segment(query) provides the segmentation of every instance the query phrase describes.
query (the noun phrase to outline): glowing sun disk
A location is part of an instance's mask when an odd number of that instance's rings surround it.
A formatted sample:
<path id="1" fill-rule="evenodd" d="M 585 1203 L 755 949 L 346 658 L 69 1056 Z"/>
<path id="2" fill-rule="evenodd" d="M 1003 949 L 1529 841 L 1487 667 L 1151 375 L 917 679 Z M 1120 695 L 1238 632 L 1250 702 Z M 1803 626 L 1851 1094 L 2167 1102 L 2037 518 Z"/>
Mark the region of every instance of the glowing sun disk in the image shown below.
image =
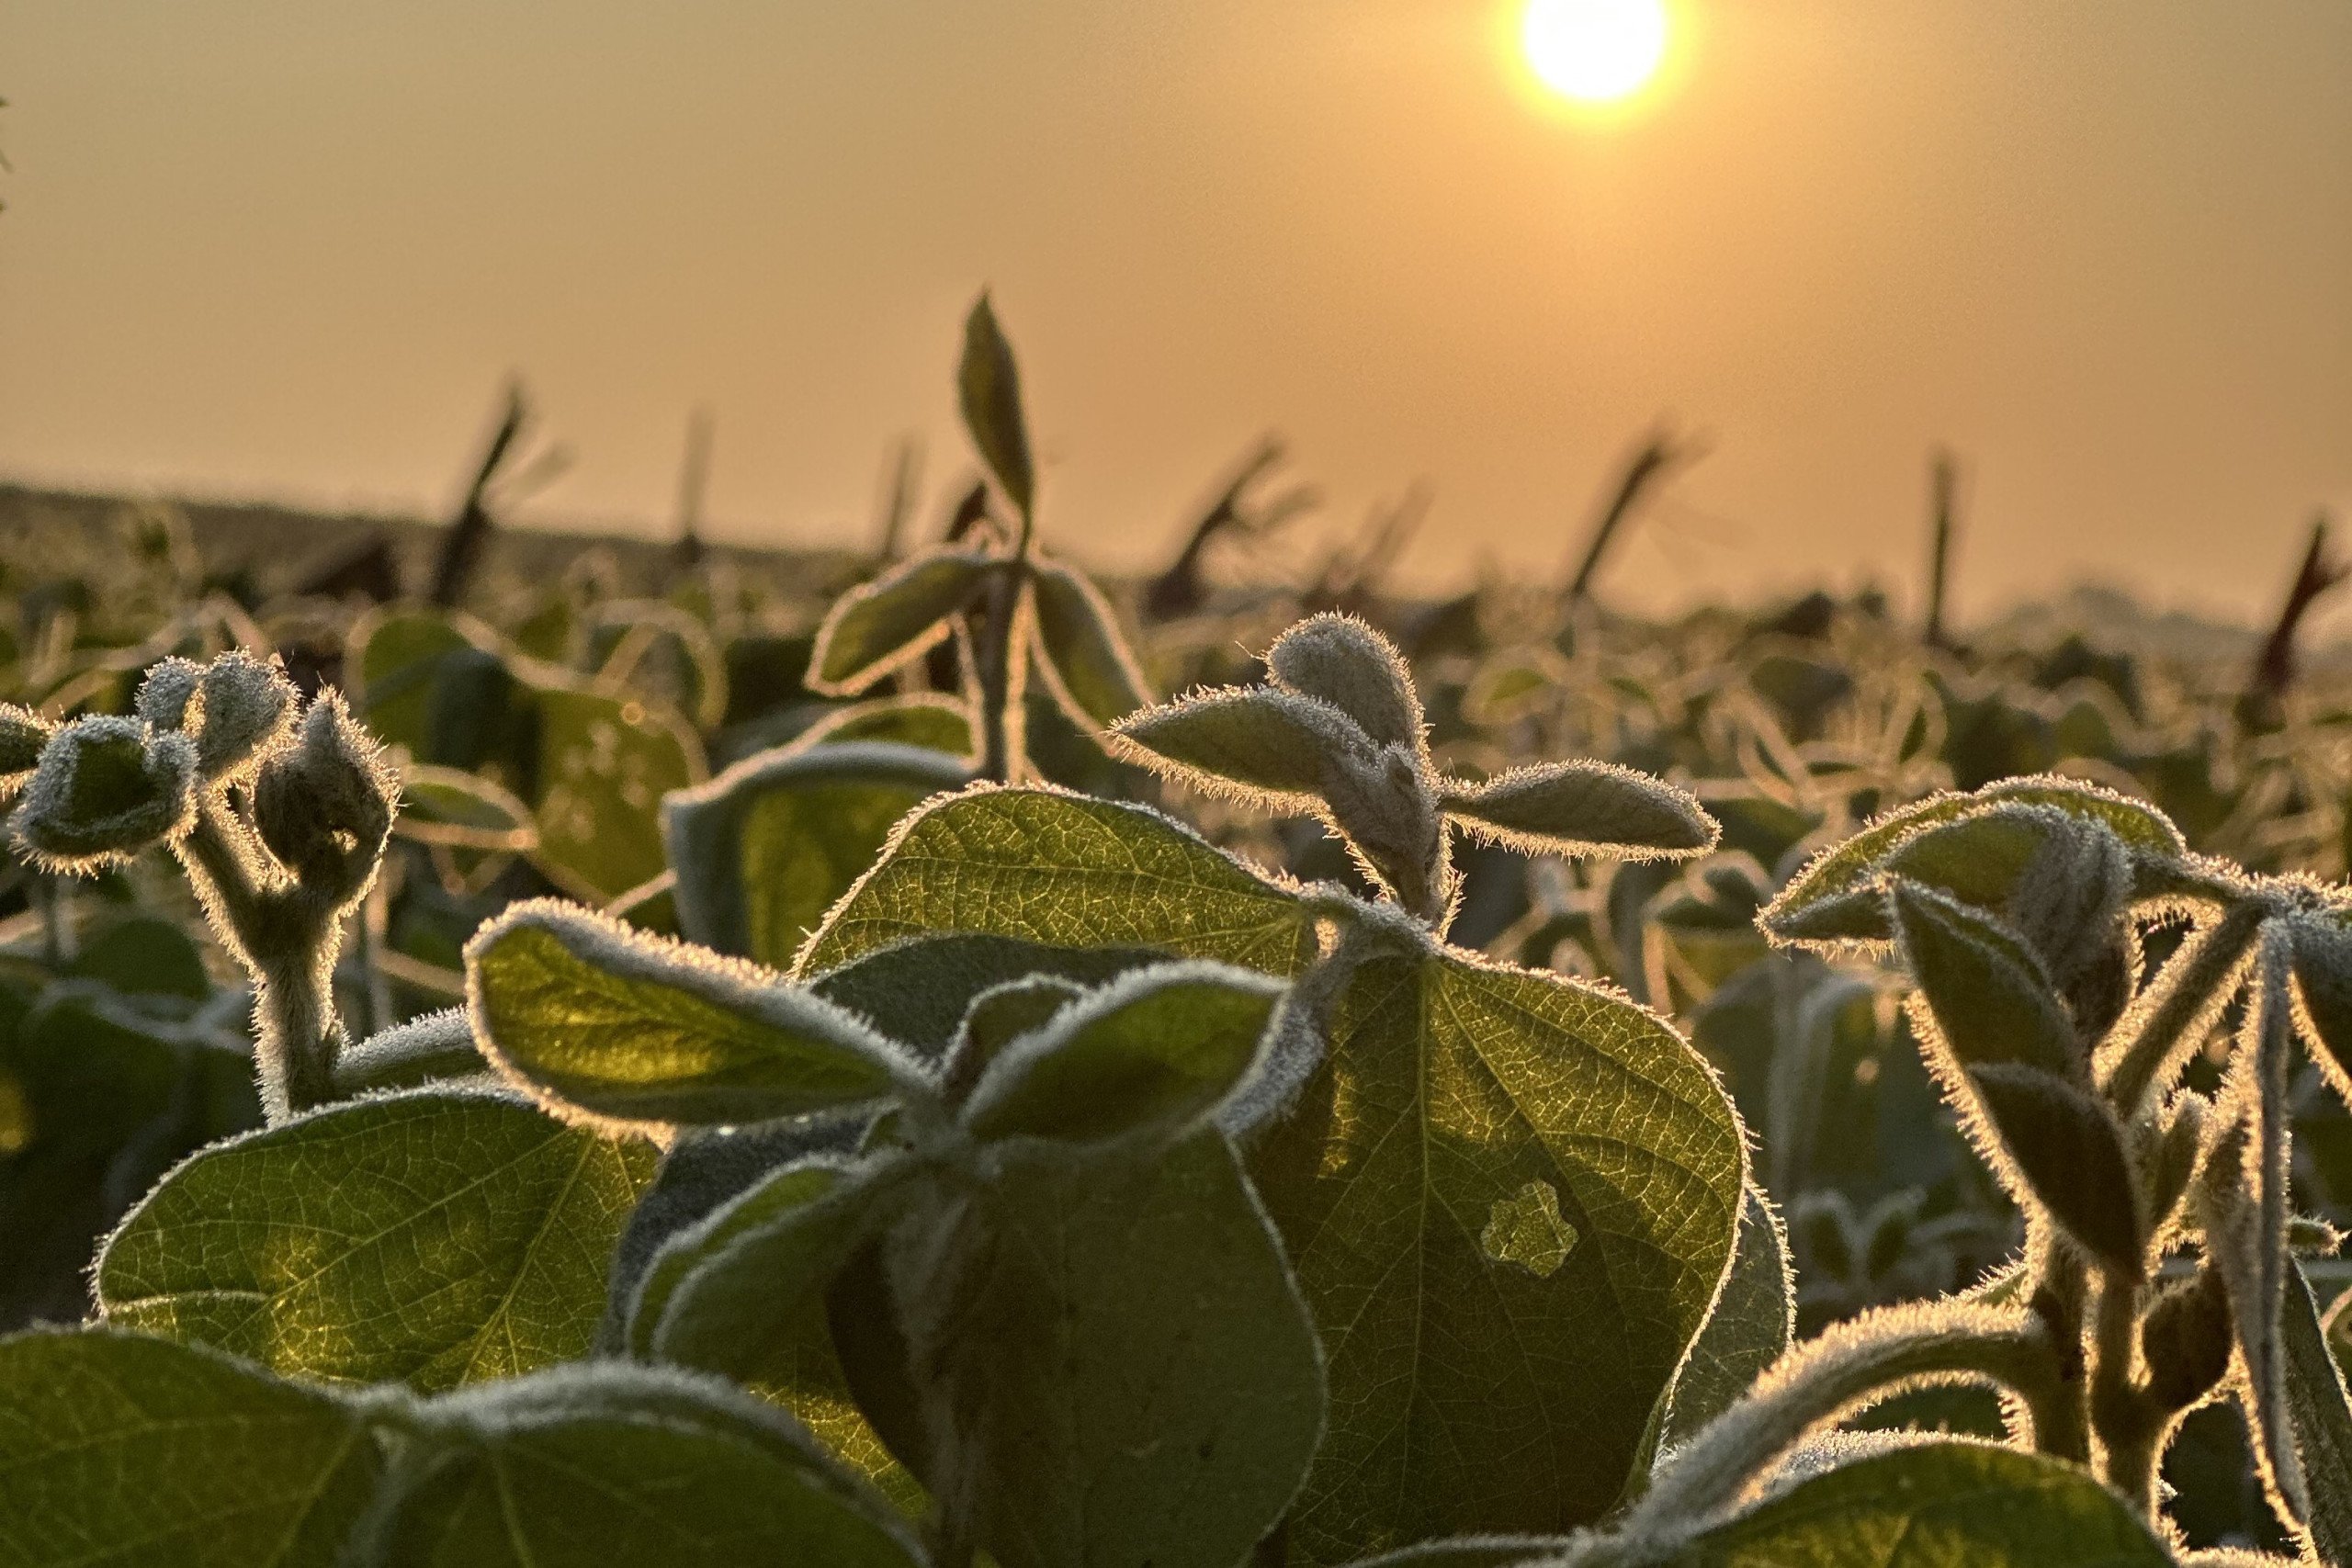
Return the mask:
<path id="1" fill-rule="evenodd" d="M 1586 103 L 1609 103 L 1629 96 L 1651 80 L 1664 56 L 1669 26 L 1664 0 L 1528 0 L 1521 20 L 1521 43 L 1529 67 L 1544 85 L 1565 97 Z"/>

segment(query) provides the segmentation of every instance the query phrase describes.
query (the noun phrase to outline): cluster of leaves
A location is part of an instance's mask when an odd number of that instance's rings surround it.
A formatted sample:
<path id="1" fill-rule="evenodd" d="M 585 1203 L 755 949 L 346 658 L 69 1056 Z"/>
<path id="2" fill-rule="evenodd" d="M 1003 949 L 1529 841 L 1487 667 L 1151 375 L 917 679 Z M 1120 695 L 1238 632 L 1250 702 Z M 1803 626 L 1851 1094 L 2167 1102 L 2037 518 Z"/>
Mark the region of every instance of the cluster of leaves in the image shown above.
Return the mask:
<path id="1" fill-rule="evenodd" d="M 1497 592 L 1403 627 L 1419 668 L 1364 620 L 1316 614 L 1283 631 L 1210 612 L 1148 650 L 1182 698 L 1159 705 L 1106 597 L 1034 545 L 1036 481 L 1012 355 L 984 299 L 968 321 L 960 387 L 986 489 L 959 505 L 949 537 L 795 622 L 708 564 L 656 601 L 586 564 L 494 617 L 391 606 L 332 632 L 348 703 L 259 655 L 277 636 L 216 599 L 131 647 L 74 654 L 73 609 L 43 611 L 39 700 L 0 714 L 27 934 L 0 1069 L 0 1230 L 17 1316 L 75 1319 L 90 1236 L 95 1323 L 0 1339 L 0 1556 L 26 1562 L 863 1562 L 932 1565 L 2140 1563 L 2352 1559 L 2352 1412 L 2326 1339 L 2352 1029 L 2352 900 L 2291 867 L 2342 869 L 2328 716 L 2290 712 L 2285 731 L 2205 727 L 2176 677 L 2064 644 L 2030 669 L 1907 647 L 1871 614 L 1815 610 L 1640 635 L 1579 606 L 1564 625 Z M 209 922 L 211 948 L 113 900 L 169 904 L 168 859 Z M 1202 829 L 1137 800 L 1189 800 Z"/>

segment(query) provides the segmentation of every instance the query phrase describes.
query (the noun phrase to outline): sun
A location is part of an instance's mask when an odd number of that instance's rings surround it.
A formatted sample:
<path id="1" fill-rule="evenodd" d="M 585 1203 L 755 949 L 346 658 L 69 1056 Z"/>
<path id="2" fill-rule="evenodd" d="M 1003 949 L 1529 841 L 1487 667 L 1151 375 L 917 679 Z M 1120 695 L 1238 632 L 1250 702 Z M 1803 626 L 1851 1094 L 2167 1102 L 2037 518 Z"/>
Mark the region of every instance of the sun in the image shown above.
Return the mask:
<path id="1" fill-rule="evenodd" d="M 1651 80 L 1664 58 L 1669 29 L 1665 0 L 1527 0 L 1521 21 L 1521 42 L 1530 69 L 1546 87 L 1565 97 L 1585 104 L 1608 104 L 1629 96 Z"/>

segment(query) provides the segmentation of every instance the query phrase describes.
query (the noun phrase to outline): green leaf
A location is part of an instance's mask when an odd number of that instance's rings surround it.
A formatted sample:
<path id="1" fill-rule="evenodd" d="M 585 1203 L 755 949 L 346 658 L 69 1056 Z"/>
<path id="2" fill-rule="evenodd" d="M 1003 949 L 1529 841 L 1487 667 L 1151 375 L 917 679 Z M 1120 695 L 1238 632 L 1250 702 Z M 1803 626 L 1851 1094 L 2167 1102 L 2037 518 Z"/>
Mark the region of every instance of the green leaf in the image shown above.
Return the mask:
<path id="1" fill-rule="evenodd" d="M 355 714 L 387 745 L 401 746 L 419 761 L 438 761 L 432 745 L 433 694 L 444 660 L 479 645 L 470 633 L 479 631 L 482 640 L 494 640 L 477 623 L 420 608 L 369 613 L 353 626 L 345 641 L 342 683 Z"/>
<path id="2" fill-rule="evenodd" d="M 1141 947 L 1063 947 L 985 933 L 912 937 L 872 951 L 811 981 L 810 989 L 869 1020 L 885 1036 L 912 1047 L 927 1060 L 946 1062 L 978 999 L 989 991 L 1033 979 L 1052 979 L 1082 990 L 1102 985 L 1136 967 L 1164 961 L 1165 953 Z"/>
<path id="3" fill-rule="evenodd" d="M 2352 1106 L 2352 931 L 2342 917 L 2306 916 L 2292 922 L 2292 974 L 2312 1057 L 2322 1067 L 2341 1101 Z"/>
<path id="4" fill-rule="evenodd" d="M 1473 834 L 1532 854 L 1605 855 L 1639 860 L 1690 857 L 1713 848 L 1719 832 L 1696 798 L 1676 786 L 1626 768 L 1591 760 L 1523 765 L 1478 784 L 1446 780 L 1441 800 L 1447 816 Z"/>
<path id="5" fill-rule="evenodd" d="M 491 1066 L 480 1052 L 466 1009 L 457 1007 L 421 1016 L 378 1033 L 338 1053 L 333 1067 L 333 1087 L 342 1096 L 419 1087 L 432 1082 L 479 1077 L 487 1079 Z"/>
<path id="6" fill-rule="evenodd" d="M 19 788 L 39 762 L 40 753 L 56 727 L 53 722 L 24 706 L 14 704 L 0 704 L 0 799 Z"/>
<path id="7" fill-rule="evenodd" d="M 90 937 L 67 967 L 73 976 L 103 983 L 127 996 L 166 996 L 202 1003 L 213 991 L 201 953 L 185 929 L 175 921 L 157 916 L 135 915 L 112 922 Z"/>
<path id="8" fill-rule="evenodd" d="M 564 891 L 587 902 L 606 903 L 660 875 L 668 866 L 656 808 L 664 795 L 701 781 L 706 772 L 700 743 L 681 718 L 666 710 L 587 686 L 549 682 L 533 689 L 537 790 L 532 807 L 541 840 L 533 863 Z"/>
<path id="9" fill-rule="evenodd" d="M 797 736 L 795 743 L 804 749 L 820 742 L 886 741 L 969 760 L 976 750 L 969 711 L 960 698 L 934 693 L 918 693 L 848 705 L 835 710 Z"/>
<path id="10" fill-rule="evenodd" d="M 1618 998 L 1555 976 L 1485 965 L 1453 953 L 1375 957 L 1359 970 L 1339 1001 L 1328 1052 L 1291 1109 L 1252 1155 L 1252 1174 L 1290 1247 L 1329 1359 L 1332 1416 L 1316 1469 L 1292 1517 L 1290 1541 L 1308 1562 L 1334 1562 L 1433 1537 L 1478 1530 L 1555 1534 L 1596 1518 L 1618 1497 L 1646 1439 L 1650 1417 L 1708 1313 L 1731 1256 L 1743 1201 L 1742 1133 L 1706 1064 L 1660 1021 Z M 1548 1246 L 1527 1246 L 1529 1215 L 1555 1220 Z"/>
<path id="11" fill-rule="evenodd" d="M 944 1435 L 926 1483 L 1002 1568 L 1233 1568 L 1283 1515 L 1313 1453 L 1323 1416 L 1323 1385 L 1314 1334 L 1271 1230 L 1221 1134 L 1205 1130 L 1154 1158 L 1102 1155 L 1074 1158 L 1066 1145 L 1034 1142 L 999 1145 L 983 1183 L 937 1177 L 889 1243 L 893 1292 L 931 1403 L 931 1427 Z"/>
<path id="12" fill-rule="evenodd" d="M 881 742 L 830 742 L 780 749 L 746 758 L 703 786 L 672 795 L 662 804 L 662 826 L 671 863 L 678 874 L 676 895 L 682 931 L 693 942 L 777 967 L 785 967 L 827 911 L 877 857 L 899 819 L 926 798 L 968 783 L 970 769 L 959 757 Z"/>
<path id="13" fill-rule="evenodd" d="M 1259 1061 L 1275 1011 L 1288 987 L 1231 965 L 1190 963 L 1139 969 L 1060 1012 L 1046 1028 L 1007 1047 L 982 1073 L 960 1115 L 967 1130 L 984 1142 L 1023 1136 L 1091 1142 L 1148 1129 L 1170 1134 L 1196 1124 L 1231 1097 Z"/>
<path id="14" fill-rule="evenodd" d="M 1045 1029 L 1060 1013 L 1086 994 L 1086 988 L 1057 975 L 1033 972 L 979 992 L 973 998 L 947 1052 L 943 1073 L 944 1093 L 950 1107 L 960 1109 L 989 1067 L 1014 1042 Z M 1146 963 L 1157 963 L 1157 955 L 1147 955 Z"/>
<path id="15" fill-rule="evenodd" d="M 784 1416 L 713 1381 L 605 1361 L 451 1395 L 424 1406 L 414 1415 L 430 1468 L 398 1493 L 354 1555 L 362 1568 L 741 1568 L 753 1563 L 825 1564 L 825 1568 L 921 1568 L 923 1554 L 877 1495 L 836 1471 Z"/>
<path id="16" fill-rule="evenodd" d="M 177 732 L 153 733 L 142 721 L 100 715 L 74 721 L 52 735 L 9 820 L 10 838 L 37 864 L 52 871 L 83 874 L 119 863 L 149 847 L 186 831 L 195 812 L 196 746 Z"/>
<path id="17" fill-rule="evenodd" d="M 1661 1563 L 1676 1568 L 2170 1568 L 2172 1557 L 2121 1500 L 2085 1473 L 2054 1460 L 1987 1445 L 1939 1442 L 1916 1445 L 1839 1467 L 1779 1493 L 1750 1511 L 1704 1533 Z"/>
<path id="18" fill-rule="evenodd" d="M 518 1373 L 586 1352 L 601 1312 L 605 1271 L 623 1222 L 656 1163 L 650 1145 L 610 1143 L 502 1096 L 429 1089 L 340 1105 L 205 1149 L 175 1168 L 130 1214 L 100 1252 L 95 1282 L 100 1309 L 109 1322 L 243 1355 L 282 1372 L 350 1383 L 401 1380 L 425 1391 Z"/>
<path id="19" fill-rule="evenodd" d="M 402 768 L 401 783 L 401 812 L 394 829 L 399 837 L 418 842 L 487 852 L 526 852 L 537 847 L 538 834 L 529 808 L 508 791 L 477 774 L 459 769 L 412 762 Z"/>
<path id="20" fill-rule="evenodd" d="M 1378 745 L 1396 744 L 1424 753 L 1423 709 L 1402 656 L 1390 641 L 1360 618 L 1329 612 L 1304 619 L 1282 634 L 1268 649 L 1265 660 L 1274 681 L 1301 694 L 1327 702 L 1350 716 Z"/>
<path id="21" fill-rule="evenodd" d="M 1795 1307 L 1793 1281 L 1780 1219 L 1760 1190 L 1752 1185 L 1747 1190 L 1733 1260 L 1720 1295 L 1673 1385 L 1662 1438 L 1668 1446 L 1680 1445 L 1739 1398 L 1760 1373 L 1788 1348 L 1793 1337 Z"/>
<path id="22" fill-rule="evenodd" d="M 820 627 L 806 683 L 814 691 L 834 694 L 854 694 L 926 651 L 949 634 L 948 618 L 961 612 L 1001 564 L 981 552 L 940 550 L 913 558 L 845 594 L 832 605 Z"/>
<path id="23" fill-rule="evenodd" d="M 547 899 L 515 905 L 476 934 L 465 949 L 470 1010 L 483 1052 L 502 1073 L 559 1104 L 609 1122 L 723 1124 L 772 1119 L 881 1100 L 916 1070 L 893 1046 L 843 1010 L 746 964 L 628 929 L 609 918 Z"/>
<path id="24" fill-rule="evenodd" d="M 2091 1093 L 2057 1076 L 2020 1064 L 1996 1064 L 1965 1071 L 1965 1083 L 1982 1125 L 1979 1146 L 2021 1203 L 2036 1200 L 2067 1233 L 2109 1268 L 2132 1280 L 2142 1274 L 2146 1232 L 2132 1164 L 2111 1111 Z"/>
<path id="25" fill-rule="evenodd" d="M 978 449 L 1009 498 L 1025 519 L 1034 506 L 1034 470 L 1013 354 L 996 320 L 989 296 L 984 292 L 975 302 L 966 322 L 965 346 L 957 378 L 963 418 Z"/>
<path id="26" fill-rule="evenodd" d="M 2290 1264 L 2280 1329 L 2286 1397 L 2311 1509 L 2305 1523 L 2321 1559 L 2329 1562 L 2352 1562 L 2352 1395 L 2348 1395 L 2343 1372 L 2332 1356 L 2311 1285 L 2299 1266 Z"/>
<path id="27" fill-rule="evenodd" d="M 2051 807 L 2086 822 L 2103 826 L 2115 833 L 2138 863 L 2177 860 L 2187 854 L 2187 845 L 2167 818 L 2145 804 L 2084 782 L 2052 774 L 2003 780 L 1971 795 L 1950 793 L 1929 796 L 1885 812 L 1859 832 L 1820 853 L 1792 879 L 1760 918 L 1767 930 L 1785 941 L 1841 940 L 1843 933 L 1815 935 L 1802 928 L 1815 906 L 1849 898 L 1873 881 L 1889 854 L 1926 829 L 1975 814 L 1996 803 Z M 1917 879 L 1946 886 L 1923 866 L 1912 873 Z M 1945 887 L 1973 903 L 1960 888 Z M 1869 910 L 1870 901 L 1849 907 Z M 1884 938 L 1883 927 L 1871 940 Z"/>
<path id="28" fill-rule="evenodd" d="M 1890 898 L 1907 964 L 1927 1010 L 1956 1061 L 1969 1068 L 1991 1063 L 2018 1063 L 2063 1077 L 2080 1066 L 2073 1027 L 2040 960 L 2016 933 L 1996 919 L 1905 880 L 1896 880 Z"/>
<path id="29" fill-rule="evenodd" d="M 1266 809 L 1301 814 L 1318 809 L 1328 783 L 1347 757 L 1368 755 L 1373 748 L 1359 725 L 1332 705 L 1273 686 L 1202 691 L 1130 716 L 1113 728 L 1114 753 L 1200 789 L 1239 798 Z"/>
<path id="30" fill-rule="evenodd" d="M 327 1568 L 375 1486 L 380 1463 L 377 1447 L 356 1413 L 322 1392 L 276 1381 L 219 1355 L 134 1335 L 94 1330 L 30 1332 L 0 1341 L 0 1560 L 14 1568 L 61 1568 L 101 1564 L 135 1568 Z"/>
<path id="31" fill-rule="evenodd" d="M 976 788 L 924 807 L 907 819 L 883 859 L 835 908 L 796 962 L 796 974 L 815 976 L 905 938 L 948 932 L 981 933 L 1061 947 L 1160 947 L 1185 956 L 1229 962 L 1279 976 L 1294 975 L 1315 955 L 1314 915 L 1292 888 L 1259 874 L 1168 818 L 1145 807 L 1033 788 Z"/>
<path id="32" fill-rule="evenodd" d="M 904 1180 L 909 1168 L 888 1160 L 848 1168 L 830 1162 L 806 1162 L 781 1169 L 666 1242 L 655 1255 L 630 1306 L 627 1342 L 635 1354 L 725 1374 L 787 1409 L 839 1460 L 864 1475 L 902 1509 L 916 1514 L 924 1503 L 922 1485 L 888 1451 L 851 1395 L 827 1322 L 825 1290 L 873 1229 L 882 1204 Z"/>
<path id="33" fill-rule="evenodd" d="M 1056 561 L 1033 562 L 1032 584 L 1037 640 L 1045 656 L 1038 664 L 1057 700 L 1073 721 L 1089 729 L 1104 728 L 1151 701 L 1147 683 L 1107 600 L 1086 576 Z"/>

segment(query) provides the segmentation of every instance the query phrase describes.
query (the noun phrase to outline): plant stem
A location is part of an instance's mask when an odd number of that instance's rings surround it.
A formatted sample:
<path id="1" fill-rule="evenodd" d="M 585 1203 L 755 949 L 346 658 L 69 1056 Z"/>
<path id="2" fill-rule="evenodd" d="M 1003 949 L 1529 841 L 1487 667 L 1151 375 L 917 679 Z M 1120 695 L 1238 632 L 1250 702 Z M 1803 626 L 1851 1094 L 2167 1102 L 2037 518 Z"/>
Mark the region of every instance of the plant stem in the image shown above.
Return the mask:
<path id="1" fill-rule="evenodd" d="M 2034 1414 L 2035 1445 L 2041 1451 L 2086 1466 L 2091 1462 L 2088 1399 L 2084 1352 L 2086 1311 L 2088 1284 L 2086 1266 L 2077 1249 L 2063 1239 L 2050 1237 L 2040 1243 L 2039 1280 L 2029 1309 L 2044 1325 L 2054 1357 L 2059 1393 Z"/>
<path id="2" fill-rule="evenodd" d="M 2154 1518 L 2156 1508 L 2157 1441 L 2164 1421 L 2146 1391 L 2133 1380 L 2133 1361 L 2140 1322 L 2141 1287 L 2110 1273 L 2102 1277 L 2092 1330 L 2093 1364 L 2088 1404 L 2098 1445 L 2096 1472 L 2143 1513 Z"/>
<path id="3" fill-rule="evenodd" d="M 1004 570 L 992 573 L 983 592 L 974 650 L 979 682 L 982 776 L 1001 784 L 1021 776 L 1025 761 L 1022 741 L 1023 715 L 1015 710 L 1022 699 L 1017 628 L 1021 595 L 1025 587 L 1026 513 L 1021 556 Z"/>

